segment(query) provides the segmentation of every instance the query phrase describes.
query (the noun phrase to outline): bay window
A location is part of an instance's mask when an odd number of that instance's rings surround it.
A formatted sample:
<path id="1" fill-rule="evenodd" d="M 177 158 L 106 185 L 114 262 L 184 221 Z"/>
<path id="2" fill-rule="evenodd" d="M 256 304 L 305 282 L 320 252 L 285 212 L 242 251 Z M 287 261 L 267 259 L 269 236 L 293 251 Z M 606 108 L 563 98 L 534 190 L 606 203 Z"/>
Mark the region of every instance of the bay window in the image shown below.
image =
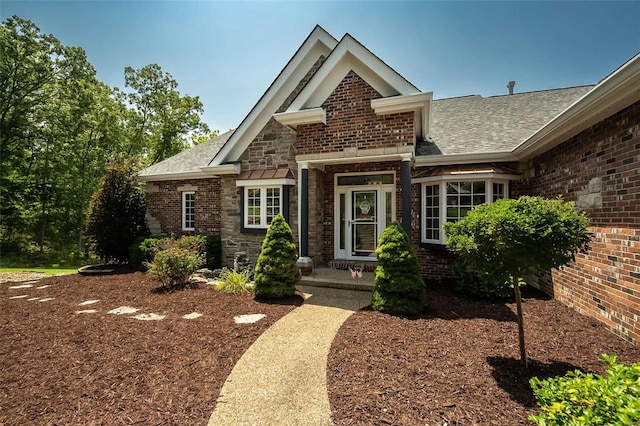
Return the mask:
<path id="1" fill-rule="evenodd" d="M 439 244 L 445 244 L 445 237 L 443 226 L 444 222 L 455 222 L 463 218 L 475 207 L 481 204 L 493 202 L 505 197 L 508 193 L 508 179 L 450 179 L 453 177 L 448 175 L 446 181 L 443 176 L 423 180 L 421 185 L 421 239 L 422 243 Z"/>

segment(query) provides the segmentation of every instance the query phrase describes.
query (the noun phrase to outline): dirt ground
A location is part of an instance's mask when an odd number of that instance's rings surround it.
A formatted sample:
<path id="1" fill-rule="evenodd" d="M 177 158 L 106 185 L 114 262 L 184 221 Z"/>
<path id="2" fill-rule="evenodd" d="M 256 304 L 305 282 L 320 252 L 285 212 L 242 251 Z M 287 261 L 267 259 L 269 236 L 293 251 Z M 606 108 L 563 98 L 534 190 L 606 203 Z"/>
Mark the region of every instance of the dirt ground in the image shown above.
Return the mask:
<path id="1" fill-rule="evenodd" d="M 223 383 L 239 358 L 263 331 L 303 301 L 299 296 L 278 304 L 257 303 L 249 296 L 231 296 L 214 290 L 209 286 L 166 293 L 155 291 L 160 284 L 140 272 L 100 277 L 62 276 L 41 279 L 30 287 L 10 288 L 28 283 L 0 283 L 0 425 L 109 425 L 122 424 L 145 425 L 205 425 L 211 414 Z M 234 324 L 233 316 L 260 313 L 267 316 L 254 324 Z M 166 316 L 160 321 L 134 320 L 133 315 L 152 313 Z M 116 315 L 108 312 L 123 305 L 140 309 L 134 314 Z M 185 319 L 181 316 L 196 312 L 203 315 L 199 318 Z M 79 305 L 94 300 L 99 302 Z M 97 312 L 75 313 L 90 310 Z"/>
<path id="2" fill-rule="evenodd" d="M 399 318 L 367 310 L 358 312 L 348 319 L 339 331 L 331 349 L 328 365 L 328 386 L 335 424 L 340 425 L 514 425 L 530 424 L 528 415 L 538 412 L 528 381 L 531 376 L 546 377 L 561 375 L 573 369 L 603 373 L 602 364 L 597 360 L 602 353 L 615 354 L 626 364 L 640 361 L 640 349 L 620 339 L 598 323 L 531 289 L 526 292 L 524 305 L 525 331 L 530 367 L 524 371 L 519 360 L 518 337 L 514 303 L 490 302 L 458 298 L 443 285 L 429 290 L 428 312 L 416 319 Z"/>

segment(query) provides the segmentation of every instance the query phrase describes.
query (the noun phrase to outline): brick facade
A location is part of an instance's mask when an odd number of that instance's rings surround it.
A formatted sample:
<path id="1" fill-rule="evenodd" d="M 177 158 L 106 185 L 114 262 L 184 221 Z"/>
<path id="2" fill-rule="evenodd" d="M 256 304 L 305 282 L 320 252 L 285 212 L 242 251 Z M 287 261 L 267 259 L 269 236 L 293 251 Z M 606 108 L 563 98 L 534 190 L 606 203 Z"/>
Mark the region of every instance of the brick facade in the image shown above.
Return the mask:
<path id="1" fill-rule="evenodd" d="M 543 289 L 564 303 L 580 312 L 595 318 L 609 325 L 615 333 L 630 341 L 640 343 L 640 101 L 584 131 L 553 149 L 533 159 L 530 165 L 534 174 L 527 182 L 531 194 L 547 197 L 563 196 L 566 200 L 575 201 L 580 208 L 587 212 L 594 237 L 589 254 L 579 256 L 571 266 L 538 275 L 538 282 Z"/>
<path id="2" fill-rule="evenodd" d="M 159 222 L 161 234 L 199 234 L 206 235 L 219 234 L 221 221 L 220 200 L 221 193 L 220 188 L 220 179 L 210 179 L 180 180 L 149 182 L 146 187 L 147 215 Z M 182 192 L 195 192 L 195 231 L 182 231 Z"/>
<path id="3" fill-rule="evenodd" d="M 298 126 L 295 146 L 297 154 L 310 154 L 343 151 L 347 148 L 366 149 L 382 148 L 390 146 L 411 146 L 415 145 L 414 112 L 384 115 L 376 115 L 371 107 L 371 100 L 381 98 L 380 94 L 355 73 L 351 71 L 342 81 L 322 105 L 326 112 L 326 124 L 315 124 Z"/>

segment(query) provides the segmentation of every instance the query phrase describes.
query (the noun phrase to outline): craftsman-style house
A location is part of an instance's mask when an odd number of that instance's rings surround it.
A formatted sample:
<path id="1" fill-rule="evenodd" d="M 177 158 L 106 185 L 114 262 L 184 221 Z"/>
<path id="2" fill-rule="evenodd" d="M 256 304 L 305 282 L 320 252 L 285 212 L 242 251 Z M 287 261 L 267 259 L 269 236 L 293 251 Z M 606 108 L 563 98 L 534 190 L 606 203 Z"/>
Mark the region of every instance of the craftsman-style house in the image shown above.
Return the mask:
<path id="1" fill-rule="evenodd" d="M 553 197 L 561 195 L 588 212 L 594 237 L 590 254 L 580 255 L 572 267 L 538 274 L 537 285 L 561 301 L 608 324 L 619 335 L 636 342 L 640 341 L 640 100 L 640 55 L 636 56 L 595 85 L 484 97 L 477 95 L 435 100 L 432 92 L 421 91 L 347 33 L 340 41 L 317 26 L 237 128 L 141 171 L 140 178 L 146 182 L 149 227 L 157 233 L 220 234 L 225 262 L 232 265 L 234 252 L 245 251 L 255 260 L 270 220 L 281 212 L 293 229 L 302 257 L 311 257 L 316 264 L 375 263 L 376 240 L 386 225 L 395 220 L 401 222 L 415 244 L 424 277 L 431 280 L 451 277 L 451 255 L 446 251 L 443 223 L 463 217 L 475 205 L 526 194 Z"/>

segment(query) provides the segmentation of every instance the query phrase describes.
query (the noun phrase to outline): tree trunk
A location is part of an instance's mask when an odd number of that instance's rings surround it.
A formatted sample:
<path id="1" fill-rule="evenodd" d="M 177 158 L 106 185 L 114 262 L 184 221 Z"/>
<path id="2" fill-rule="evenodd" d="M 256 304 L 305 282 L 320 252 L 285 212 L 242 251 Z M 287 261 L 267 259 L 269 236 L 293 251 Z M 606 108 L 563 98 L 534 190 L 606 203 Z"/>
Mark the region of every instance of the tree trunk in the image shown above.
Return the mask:
<path id="1" fill-rule="evenodd" d="M 517 316 L 518 324 L 519 340 L 519 344 L 520 354 L 521 360 L 526 368 L 528 367 L 528 363 L 525 346 L 524 326 L 523 319 L 522 307 L 521 296 L 519 285 L 520 278 L 513 275 L 512 279 L 516 300 Z"/>

